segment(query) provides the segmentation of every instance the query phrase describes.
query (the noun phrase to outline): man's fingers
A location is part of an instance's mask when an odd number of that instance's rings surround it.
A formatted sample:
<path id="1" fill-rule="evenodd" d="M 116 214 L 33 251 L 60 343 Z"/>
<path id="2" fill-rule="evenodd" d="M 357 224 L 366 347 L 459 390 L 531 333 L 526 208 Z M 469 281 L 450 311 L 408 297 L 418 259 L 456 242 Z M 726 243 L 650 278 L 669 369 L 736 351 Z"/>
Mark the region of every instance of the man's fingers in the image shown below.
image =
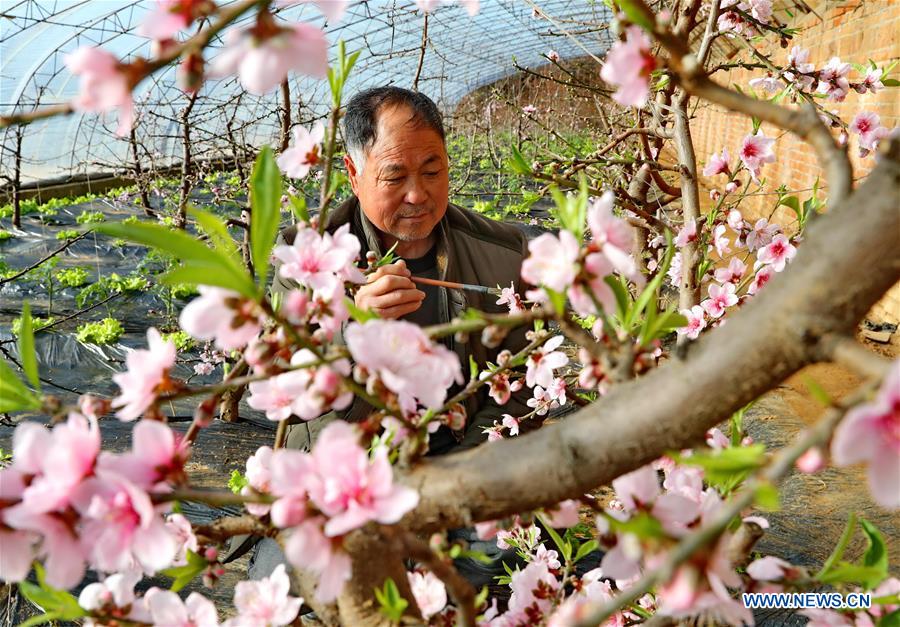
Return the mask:
<path id="1" fill-rule="evenodd" d="M 415 285 L 410 279 L 405 276 L 401 276 L 392 274 L 388 274 L 380 277 L 373 281 L 371 281 L 359 290 L 366 295 L 372 297 L 384 295 L 394 291 L 415 289 Z"/>
<path id="2" fill-rule="evenodd" d="M 381 318 L 386 319 L 397 319 L 403 316 L 418 310 L 421 306 L 421 300 L 414 303 L 410 303 L 376 311 Z"/>
<path id="3" fill-rule="evenodd" d="M 397 262 L 391 264 L 387 264 L 380 267 L 374 272 L 368 276 L 367 281 L 370 284 L 385 276 L 393 275 L 403 277 L 407 277 L 411 276 L 411 273 L 406 266 L 405 261 L 401 259 Z"/>
<path id="4" fill-rule="evenodd" d="M 425 297 L 425 293 L 416 289 L 405 289 L 390 292 L 381 296 L 370 299 L 370 307 L 374 309 L 388 309 L 392 307 L 414 303 L 419 305 Z"/>

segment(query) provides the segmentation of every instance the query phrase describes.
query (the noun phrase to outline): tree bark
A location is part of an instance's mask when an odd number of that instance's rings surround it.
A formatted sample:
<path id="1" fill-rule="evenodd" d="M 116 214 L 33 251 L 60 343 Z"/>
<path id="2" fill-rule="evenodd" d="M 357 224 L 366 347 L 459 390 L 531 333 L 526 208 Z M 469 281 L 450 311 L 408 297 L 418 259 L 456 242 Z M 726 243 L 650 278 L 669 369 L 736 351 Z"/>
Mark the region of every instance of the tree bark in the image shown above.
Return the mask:
<path id="1" fill-rule="evenodd" d="M 690 346 L 684 359 L 673 359 L 640 379 L 616 386 L 602 399 L 565 420 L 528 435 L 486 445 L 473 450 L 424 462 L 398 480 L 420 491 L 420 503 L 402 522 L 411 530 L 432 531 L 494 519 L 573 498 L 645 464 L 669 450 L 685 448 L 702 441 L 705 431 L 817 358 L 818 340 L 828 334 L 850 335 L 861 318 L 900 277 L 900 212 L 896 211 L 900 187 L 900 142 L 896 141 L 863 185 L 825 216 L 808 226 L 805 241 L 791 265 L 723 326 L 710 331 Z"/>

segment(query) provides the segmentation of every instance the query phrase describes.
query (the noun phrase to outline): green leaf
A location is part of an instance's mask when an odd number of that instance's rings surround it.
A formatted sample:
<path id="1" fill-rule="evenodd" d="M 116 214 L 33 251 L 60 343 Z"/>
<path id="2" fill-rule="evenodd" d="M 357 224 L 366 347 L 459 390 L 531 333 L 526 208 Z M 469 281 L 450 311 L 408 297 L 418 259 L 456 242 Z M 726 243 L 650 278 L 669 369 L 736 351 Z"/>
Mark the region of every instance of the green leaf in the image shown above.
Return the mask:
<path id="1" fill-rule="evenodd" d="M 228 256 L 239 258 L 239 251 L 236 243 L 229 233 L 225 222 L 218 217 L 211 213 L 194 207 L 189 207 L 188 212 L 196 221 L 201 230 L 208 236 L 213 244 L 215 249 Z"/>
<path id="2" fill-rule="evenodd" d="M 821 579 L 842 557 L 856 529 L 857 518 L 855 512 L 851 512 L 848 517 L 848 520 L 838 542 L 827 560 L 820 571 L 815 576 L 816 579 Z"/>
<path id="3" fill-rule="evenodd" d="M 280 209 L 282 190 L 282 181 L 280 172 L 270 147 L 266 145 L 262 149 L 256 160 L 250 182 L 251 210 L 250 236 L 251 244 L 251 254 L 254 268 L 260 287 L 264 287 L 267 281 L 269 258 L 278 230 L 281 216 Z"/>
<path id="4" fill-rule="evenodd" d="M 611 288 L 615 296 L 618 310 L 617 315 L 620 320 L 624 320 L 628 315 L 632 302 L 631 296 L 621 277 L 611 275 L 607 275 L 604 280 Z"/>
<path id="5" fill-rule="evenodd" d="M 234 494 L 239 494 L 243 488 L 249 484 L 248 480 L 240 471 L 235 469 L 232 472 L 228 482 L 227 486 Z"/>
<path id="6" fill-rule="evenodd" d="M 577 562 L 600 547 L 597 541 L 593 539 L 591 539 L 580 546 L 577 551 L 574 558 L 574 562 Z"/>
<path id="7" fill-rule="evenodd" d="M 249 276 L 245 274 L 239 279 L 232 274 L 223 272 L 220 264 L 203 262 L 183 262 L 182 266 L 173 268 L 159 278 L 159 282 L 164 285 L 175 286 L 184 284 L 191 285 L 206 285 L 219 287 L 232 290 L 251 298 L 256 298 L 255 288 L 252 283 L 246 283 L 243 279 L 249 280 Z"/>
<path id="8" fill-rule="evenodd" d="M 828 394 L 815 380 L 808 376 L 804 375 L 803 380 L 811 396 L 817 401 L 825 407 L 830 407 L 832 404 L 832 400 Z"/>
<path id="9" fill-rule="evenodd" d="M 884 574 L 881 569 L 877 567 L 852 564 L 845 562 L 841 562 L 830 569 L 823 576 L 819 577 L 819 581 L 823 583 L 836 584 L 840 583 L 847 584 L 859 584 L 868 590 L 875 586 L 884 578 Z"/>
<path id="10" fill-rule="evenodd" d="M 184 262 L 195 262 L 204 266 L 210 274 L 231 277 L 226 286 L 224 277 L 214 282 L 212 275 L 206 281 L 183 281 L 195 284 L 216 285 L 229 288 L 251 298 L 256 298 L 256 289 L 246 271 L 232 258 L 212 249 L 183 231 L 171 229 L 161 225 L 145 223 L 104 223 L 93 226 L 94 230 L 110 236 L 123 239 L 172 254 Z"/>
<path id="11" fill-rule="evenodd" d="M 647 31 L 652 32 L 654 28 L 654 24 L 652 19 L 645 11 L 641 4 L 630 0 L 617 0 L 617 3 L 625 14 L 629 21 L 641 27 Z"/>
<path id="12" fill-rule="evenodd" d="M 886 79 L 882 79 L 881 81 L 884 86 L 891 87 L 895 87 L 900 86 L 900 80 L 896 79 L 888 78 Z"/>
<path id="13" fill-rule="evenodd" d="M 41 409 L 41 399 L 25 386 L 5 360 L 0 359 L 0 413 L 6 413 L 16 411 Z"/>
<path id="14" fill-rule="evenodd" d="M 868 546 L 863 556 L 862 561 L 864 566 L 875 568 L 881 572 L 881 577 L 876 581 L 870 581 L 868 589 L 874 589 L 888 574 L 888 555 L 886 545 L 882 535 L 877 528 L 871 523 L 864 519 L 859 520 L 862 530 L 867 538 Z"/>
<path id="15" fill-rule="evenodd" d="M 780 508 L 780 495 L 778 489 L 770 483 L 764 483 L 757 488 L 754 496 L 756 504 L 762 509 L 770 511 L 778 511 Z"/>
<path id="16" fill-rule="evenodd" d="M 512 173 L 526 176 L 531 174 L 531 167 L 527 162 L 522 154 L 517 147 L 513 146 L 511 147 L 512 157 L 507 162 L 507 167 Z"/>
<path id="17" fill-rule="evenodd" d="M 565 310 L 565 304 L 566 298 L 564 294 L 556 291 L 544 286 L 543 288 L 549 297 L 552 304 L 557 315 L 562 316 Z"/>
<path id="18" fill-rule="evenodd" d="M 877 623 L 877 627 L 900 627 L 900 609 L 899 609 L 883 616 L 879 619 Z"/>
<path id="19" fill-rule="evenodd" d="M 171 589 L 174 593 L 180 591 L 208 566 L 209 562 L 198 554 L 188 549 L 186 553 L 187 564 L 162 570 L 160 573 L 173 579 Z"/>
<path id="20" fill-rule="evenodd" d="M 305 223 L 309 223 L 310 219 L 307 206 L 307 202 L 305 197 L 298 197 L 290 194 L 289 199 L 291 209 L 298 221 Z"/>
<path id="21" fill-rule="evenodd" d="M 380 606 L 380 611 L 393 622 L 400 622 L 404 611 L 409 604 L 407 600 L 400 596 L 398 588 L 392 579 L 389 578 L 385 581 L 382 589 L 374 588 L 374 592 L 377 600 Z"/>
<path id="22" fill-rule="evenodd" d="M 470 353 L 469 358 L 470 380 L 478 380 L 479 367 L 473 356 Z"/>
<path id="23" fill-rule="evenodd" d="M 700 466 L 704 469 L 706 478 L 711 483 L 724 483 L 732 480 L 735 475 L 745 475 L 751 471 L 760 467 L 765 462 L 765 446 L 761 444 L 754 444 L 750 446 L 733 447 L 709 453 L 697 452 L 687 457 L 675 453 L 676 461 L 683 464 Z"/>
<path id="24" fill-rule="evenodd" d="M 355 305 L 354 301 L 348 297 L 345 297 L 345 303 L 349 312 L 351 317 L 358 323 L 363 324 L 370 320 L 377 319 L 380 317 L 370 310 L 364 310 Z"/>
<path id="25" fill-rule="evenodd" d="M 626 521 L 620 521 L 610 516 L 606 516 L 611 528 L 614 532 L 631 533 L 642 539 L 652 539 L 664 537 L 665 533 L 659 520 L 648 513 L 642 511 Z"/>
<path id="26" fill-rule="evenodd" d="M 39 584 L 38 586 L 27 581 L 18 582 L 19 588 L 23 595 L 37 605 L 49 615 L 53 615 L 54 619 L 68 620 L 70 621 L 87 614 L 85 610 L 79 606 L 76 598 L 65 590 L 55 588 L 46 583 L 44 570 L 42 564 L 35 562 L 35 569 Z"/>
<path id="27" fill-rule="evenodd" d="M 33 327 L 29 302 L 23 302 L 22 322 L 18 339 L 19 354 L 24 372 L 29 381 L 39 393 L 41 389 L 35 348 Z"/>
<path id="28" fill-rule="evenodd" d="M 548 519 L 543 515 L 539 515 L 538 517 L 556 545 L 560 550 L 566 562 L 571 561 L 572 547 L 570 543 L 563 540 L 558 533 L 549 523 Z"/>

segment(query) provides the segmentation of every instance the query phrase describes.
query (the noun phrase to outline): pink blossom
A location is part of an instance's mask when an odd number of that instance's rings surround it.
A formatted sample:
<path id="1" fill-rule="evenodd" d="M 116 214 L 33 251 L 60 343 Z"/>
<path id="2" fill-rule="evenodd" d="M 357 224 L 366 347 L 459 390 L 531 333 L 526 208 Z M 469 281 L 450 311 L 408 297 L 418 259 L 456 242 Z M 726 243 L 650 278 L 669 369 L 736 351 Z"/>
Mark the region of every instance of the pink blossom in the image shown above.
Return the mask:
<path id="1" fill-rule="evenodd" d="M 261 37 L 256 35 L 254 28 L 232 29 L 225 34 L 226 49 L 213 59 L 209 73 L 211 77 L 220 78 L 234 74 L 238 75 L 242 86 L 253 95 L 264 95 L 283 82 L 291 70 L 318 78 L 325 78 L 328 68 L 327 49 L 328 43 L 322 30 L 306 23 L 274 25 L 275 34 Z"/>
<path id="2" fill-rule="evenodd" d="M 724 236 L 726 229 L 725 224 L 720 224 L 714 227 L 712 235 L 713 241 L 713 245 L 720 257 L 724 257 L 728 253 L 732 251 L 729 245 L 730 240 Z"/>
<path id="3" fill-rule="evenodd" d="M 320 147 L 325 131 L 323 123 L 319 122 L 313 128 L 311 132 L 302 126 L 295 127 L 293 131 L 293 143 L 277 159 L 278 166 L 286 176 L 297 179 L 305 177 L 311 168 L 319 164 L 321 160 Z"/>
<path id="4" fill-rule="evenodd" d="M 579 253 L 579 245 L 574 235 L 568 231 L 562 229 L 558 238 L 552 234 L 546 232 L 528 243 L 529 255 L 523 262 L 521 270 L 521 275 L 524 280 L 533 285 L 546 287 L 558 292 L 565 292 L 575 279 L 579 268 L 576 263 Z"/>
<path id="5" fill-rule="evenodd" d="M 546 415 L 549 410 L 550 409 L 555 406 L 547 392 L 539 384 L 533 387 L 533 397 L 526 401 L 527 406 L 533 408 L 536 415 L 541 416 Z"/>
<path id="6" fill-rule="evenodd" d="M 587 220 L 592 236 L 592 244 L 599 247 L 600 251 L 616 271 L 640 285 L 644 284 L 644 277 L 639 271 L 632 253 L 635 240 L 635 231 L 626 221 L 614 215 L 613 210 L 615 195 L 611 190 L 606 190 L 599 199 L 592 200 L 588 208 Z M 590 261 L 586 259 L 585 267 L 599 277 L 605 276 L 609 272 L 600 272 L 589 267 Z M 590 254 L 587 259 L 593 259 Z"/>
<path id="7" fill-rule="evenodd" d="M 133 587 L 143 578 L 143 572 L 136 568 L 107 576 L 101 581 L 89 584 L 82 590 L 78 597 L 78 604 L 83 608 L 89 611 L 98 611 L 104 614 L 122 617 L 135 622 L 152 622 L 151 616 L 143 603 L 137 603 Z M 89 627 L 100 624 L 88 619 L 85 624 Z"/>
<path id="8" fill-rule="evenodd" d="M 779 234 L 774 237 L 771 243 L 757 251 L 757 263 L 771 265 L 776 272 L 782 272 L 787 262 L 793 258 L 796 254 L 796 249 L 785 235 Z"/>
<path id="9" fill-rule="evenodd" d="M 697 227 L 696 220 L 692 218 L 689 222 L 686 223 L 680 228 L 675 240 L 675 245 L 680 248 L 681 248 L 692 242 L 697 241 Z"/>
<path id="10" fill-rule="evenodd" d="M 299 229 L 292 245 L 277 246 L 272 254 L 282 262 L 279 272 L 282 278 L 293 279 L 302 285 L 310 287 L 317 292 L 330 295 L 334 293 L 337 287 L 343 288 L 342 281 L 351 281 L 357 283 L 365 283 L 365 278 L 354 264 L 359 255 L 360 244 L 357 238 L 349 232 L 349 224 L 344 224 L 333 235 L 327 232 L 321 235 L 314 229 L 308 227 Z"/>
<path id="11" fill-rule="evenodd" d="M 771 278 L 775 272 L 774 268 L 771 266 L 764 266 L 757 271 L 755 276 L 748 289 L 748 294 L 755 295 Z"/>
<path id="12" fill-rule="evenodd" d="M 147 591 L 144 598 L 154 625 L 170 627 L 219 627 L 217 611 L 213 602 L 196 592 L 192 592 L 184 602 L 175 592 L 154 587 Z"/>
<path id="13" fill-rule="evenodd" d="M 278 6 L 287 7 L 299 4 L 315 4 L 316 6 L 330 24 L 339 21 L 344 15 L 350 0 L 280 0 L 275 4 Z"/>
<path id="14" fill-rule="evenodd" d="M 267 494 L 271 492 L 271 485 L 272 473 L 271 468 L 273 449 L 267 446 L 262 446 L 247 460 L 245 476 L 249 484 L 242 489 L 242 494 L 250 494 L 249 488 L 258 493 Z M 250 513 L 260 517 L 269 512 L 270 506 L 265 504 L 247 503 L 244 505 Z"/>
<path id="15" fill-rule="evenodd" d="M 772 4 L 771 0 L 747 0 L 739 6 L 751 14 L 753 18 L 763 23 L 767 23 L 771 19 L 772 11 Z"/>
<path id="16" fill-rule="evenodd" d="M 153 573 L 172 564 L 177 548 L 175 539 L 169 532 L 161 515 L 156 512 L 148 494 L 126 479 L 111 473 L 98 473 L 81 484 L 73 499 L 74 506 L 83 517 L 80 535 L 90 556 L 92 565 L 97 569 L 109 572 L 124 570 L 138 564 L 147 572 Z"/>
<path id="17" fill-rule="evenodd" d="M 226 622 L 229 627 L 278 627 L 290 624 L 297 615 L 303 600 L 289 595 L 290 583 L 284 564 L 279 564 L 270 576 L 257 581 L 240 581 L 235 585 L 234 603 L 238 616 Z"/>
<path id="18" fill-rule="evenodd" d="M 739 283 L 743 277 L 747 269 L 746 264 L 737 257 L 732 257 L 727 268 L 719 268 L 715 270 L 714 275 L 717 282 L 724 283 Z"/>
<path id="19" fill-rule="evenodd" d="M 781 89 L 781 85 L 777 77 L 770 76 L 765 76 L 752 79 L 748 82 L 750 86 L 755 89 L 761 89 L 767 93 L 772 94 L 779 92 Z"/>
<path id="20" fill-rule="evenodd" d="M 633 511 L 641 505 L 651 505 L 660 493 L 659 482 L 655 471 L 649 464 L 619 477 L 612 482 L 612 486 L 620 500 L 628 511 Z"/>
<path id="21" fill-rule="evenodd" d="M 430 571 L 422 572 L 407 572 L 409 585 L 423 618 L 427 619 L 441 611 L 447 604 L 447 593 L 444 583 Z"/>
<path id="22" fill-rule="evenodd" d="M 175 513 L 168 517 L 165 524 L 170 534 L 176 541 L 177 547 L 176 556 L 173 561 L 174 566 L 187 565 L 187 552 L 191 551 L 195 553 L 199 552 L 199 544 L 190 522 L 183 514 Z"/>
<path id="23" fill-rule="evenodd" d="M 701 302 L 701 306 L 711 318 L 718 318 L 722 316 L 727 308 L 737 304 L 738 298 L 735 293 L 735 285 L 732 283 L 727 283 L 721 286 L 714 284 L 709 286 L 708 291 L 710 298 Z"/>
<path id="24" fill-rule="evenodd" d="M 504 405 L 510 399 L 511 392 L 508 373 L 501 373 L 491 376 L 490 371 L 482 371 L 478 377 L 482 380 L 489 379 L 489 395 L 499 405 Z"/>
<path id="25" fill-rule="evenodd" d="M 555 528 L 567 528 L 576 526 L 580 522 L 579 513 L 580 501 L 573 499 L 568 499 L 547 510 L 548 518 L 548 523 Z"/>
<path id="26" fill-rule="evenodd" d="M 84 46 L 65 56 L 65 64 L 72 73 L 81 77 L 79 94 L 72 103 L 75 110 L 89 112 L 105 112 L 115 108 L 119 108 L 119 119 L 116 134 L 122 137 L 130 132 L 134 118 L 134 106 L 129 78 L 114 55 L 97 47 Z"/>
<path id="27" fill-rule="evenodd" d="M 784 74 L 786 78 L 797 83 L 802 90 L 810 90 L 816 81 L 813 77 L 808 75 L 814 72 L 814 65 L 808 62 L 810 53 L 808 49 L 804 49 L 798 46 L 793 46 L 788 57 L 788 64 L 792 71 L 786 71 Z"/>
<path id="28" fill-rule="evenodd" d="M 609 312 L 615 311 L 616 305 L 615 295 L 604 279 L 612 274 L 615 269 L 605 253 L 588 253 L 584 260 L 584 273 L 587 277 L 586 281 L 573 284 L 567 291 L 567 295 L 575 312 L 582 316 L 596 315 L 598 311 L 598 304 L 604 311 Z M 645 280 L 634 265 L 631 278 L 641 286 Z M 633 259 L 622 256 L 622 262 L 633 264 Z"/>
<path id="29" fill-rule="evenodd" d="M 510 287 L 501 289 L 501 297 L 494 303 L 498 305 L 506 304 L 509 308 L 510 314 L 516 314 L 524 312 L 524 306 L 521 298 L 515 291 L 514 285 L 511 281 Z"/>
<path id="30" fill-rule="evenodd" d="M 882 81 L 883 70 L 876 68 L 869 68 L 858 90 L 859 93 L 865 93 L 866 89 L 872 93 L 876 93 L 885 87 Z"/>
<path id="31" fill-rule="evenodd" d="M 894 362 L 887 374 L 878 393 L 872 402 L 859 405 L 850 410 L 836 429 L 831 446 L 831 455 L 836 465 L 841 466 L 862 462 L 867 463 L 869 485 L 876 502 L 887 508 L 900 508 L 900 360 Z"/>
<path id="32" fill-rule="evenodd" d="M 529 355 L 526 364 L 526 385 L 530 387 L 537 385 L 546 388 L 550 386 L 554 377 L 553 370 L 567 364 L 569 360 L 565 353 L 556 350 L 565 339 L 561 334 L 551 338 Z"/>
<path id="33" fill-rule="evenodd" d="M 708 446 L 715 450 L 721 450 L 730 447 L 730 439 L 717 427 L 713 427 L 706 432 L 706 442 Z"/>
<path id="34" fill-rule="evenodd" d="M 517 570 L 512 573 L 510 585 L 512 592 L 509 602 L 509 611 L 513 613 L 522 612 L 529 607 L 529 615 L 537 619 L 540 615 L 548 613 L 552 607 L 552 599 L 559 587 L 559 583 L 555 576 L 549 572 L 548 564 L 542 560 L 536 560 L 527 565 L 523 570 Z"/>
<path id="35" fill-rule="evenodd" d="M 7 582 L 17 582 L 26 578 L 31 569 L 32 561 L 34 557 L 34 544 L 38 539 L 37 535 L 31 532 L 12 528 L 6 514 L 6 505 L 19 502 L 26 487 L 25 480 L 27 475 L 12 467 L 0 468 L 0 580 Z M 17 429 L 21 429 L 21 424 Z"/>
<path id="36" fill-rule="evenodd" d="M 870 151 L 874 151 L 877 147 L 879 141 L 883 138 L 889 135 L 889 130 L 880 124 L 880 118 L 877 114 L 869 112 L 861 111 L 855 117 L 849 128 L 850 132 L 859 135 L 859 146 L 861 156 L 866 156 Z"/>
<path id="37" fill-rule="evenodd" d="M 534 115 L 538 110 L 534 105 L 528 104 L 530 105 L 525 105 L 522 109 L 523 114 L 528 115 L 526 116 Z"/>
<path id="38" fill-rule="evenodd" d="M 560 59 L 560 55 L 554 50 L 549 50 L 546 54 L 547 57 L 551 62 L 558 63 Z"/>
<path id="39" fill-rule="evenodd" d="M 311 454 L 314 471 L 308 478 L 309 497 L 329 519 L 324 528 L 326 535 L 330 537 L 342 535 L 372 520 L 392 525 L 417 504 L 419 496 L 413 489 L 393 483 L 392 470 L 385 447 L 378 448 L 370 462 L 366 451 L 358 443 L 356 430 L 345 422 L 336 421 L 323 430 Z"/>
<path id="40" fill-rule="evenodd" d="M 268 419 L 274 421 L 280 421 L 289 418 L 294 411 L 294 401 L 303 395 L 308 385 L 310 376 L 306 370 L 293 370 L 265 380 L 251 382 L 249 386 L 250 395 L 247 401 L 250 407 L 265 412 Z M 311 415 L 308 419 L 316 417 Z"/>
<path id="41" fill-rule="evenodd" d="M 780 233 L 780 227 L 776 224 L 769 224 L 765 218 L 760 218 L 755 224 L 752 230 L 747 234 L 746 243 L 749 251 L 752 252 L 769 244 L 772 240 L 775 234 Z"/>
<path id="42" fill-rule="evenodd" d="M 806 474 L 813 474 L 823 469 L 826 465 L 821 449 L 817 447 L 811 447 L 802 455 L 795 462 L 797 469 Z"/>
<path id="43" fill-rule="evenodd" d="M 850 89 L 849 82 L 847 76 L 852 68 L 850 64 L 844 63 L 837 57 L 832 57 L 826 65 L 820 72 L 819 77 L 819 82 L 817 88 L 818 93 L 825 94 L 829 100 L 840 102 L 844 100 Z"/>
<path id="44" fill-rule="evenodd" d="M 601 78 L 607 83 L 618 88 L 612 96 L 615 101 L 624 106 L 644 107 L 649 96 L 649 81 L 651 73 L 657 66 L 657 61 L 650 51 L 651 42 L 639 26 L 630 26 L 625 31 L 626 41 L 616 41 L 607 53 L 604 65 L 601 70 Z"/>
<path id="45" fill-rule="evenodd" d="M 743 229 L 744 223 L 742 215 L 740 211 L 736 209 L 732 209 L 728 214 L 727 219 L 727 223 L 730 228 L 734 231 L 739 234 L 741 233 Z"/>
<path id="46" fill-rule="evenodd" d="M 101 454 L 98 466 L 101 470 L 110 470 L 126 478 L 142 489 L 153 491 L 166 491 L 168 483 L 180 483 L 185 481 L 184 466 L 190 455 L 189 445 L 167 425 L 159 421 L 141 420 L 134 426 L 132 437 L 132 450 L 122 455 L 114 456 L 107 453 Z"/>
<path id="47" fill-rule="evenodd" d="M 148 349 L 137 349 L 129 352 L 126 357 L 127 372 L 113 375 L 112 379 L 121 388 L 121 394 L 112 401 L 112 406 L 122 408 L 116 413 L 119 419 L 125 421 L 134 420 L 154 403 L 158 394 L 171 388 L 169 370 L 174 366 L 176 355 L 175 343 L 169 340 L 164 341 L 158 331 L 152 327 L 147 330 Z"/>
<path id="48" fill-rule="evenodd" d="M 519 425 L 520 423 L 518 419 L 509 414 L 503 414 L 503 416 L 501 424 L 508 429 L 510 436 L 517 436 L 519 433 Z"/>
<path id="49" fill-rule="evenodd" d="M 672 287 L 678 288 L 681 281 L 681 273 L 682 259 L 681 252 L 677 251 L 673 256 L 668 270 L 666 274 Z"/>
<path id="50" fill-rule="evenodd" d="M 447 390 L 453 382 L 462 383 L 462 372 L 458 356 L 441 344 L 432 343 L 417 324 L 396 320 L 370 320 L 364 324 L 352 323 L 348 325 L 345 335 L 348 348 L 358 366 L 379 377 L 386 387 L 400 397 L 401 407 L 414 399 L 429 408 L 436 408 L 442 405 L 446 397 Z"/>
<path id="51" fill-rule="evenodd" d="M 687 326 L 678 328 L 677 331 L 679 335 L 685 335 L 690 339 L 696 339 L 700 333 L 706 326 L 704 309 L 698 305 L 694 305 L 691 309 L 683 309 L 679 311 L 688 321 Z"/>
<path id="52" fill-rule="evenodd" d="M 210 2 L 191 0 L 157 0 L 154 11 L 147 15 L 136 31 L 138 35 L 159 41 L 173 39 L 182 30 L 188 27 L 196 18 L 207 14 L 209 9 L 215 6 Z"/>
<path id="53" fill-rule="evenodd" d="M 223 350 L 241 349 L 259 334 L 261 327 L 259 306 L 252 301 L 231 290 L 211 286 L 199 285 L 200 296 L 192 300 L 183 310 L 179 318 L 180 327 L 197 339 L 206 340 L 214 340 L 217 347 Z"/>
<path id="54" fill-rule="evenodd" d="M 93 473 L 101 442 L 97 419 L 88 419 L 72 411 L 65 423 L 59 424 L 49 433 L 43 426 L 32 423 L 24 423 L 17 427 L 13 442 L 14 468 L 36 474 L 22 494 L 23 503 L 29 513 L 41 513 L 64 510 L 69 504 L 80 482 Z M 22 464 L 18 461 L 22 452 Z"/>
<path id="55" fill-rule="evenodd" d="M 713 153 L 710 157 L 703 171 L 703 175 L 710 177 L 719 174 L 723 174 L 730 175 L 731 172 L 729 164 L 730 158 L 727 148 L 723 148 L 721 154 Z"/>
<path id="56" fill-rule="evenodd" d="M 775 156 L 772 149 L 775 140 L 767 137 L 760 130 L 754 135 L 749 135 L 744 138 L 739 154 L 739 158 L 750 173 L 754 181 L 758 181 L 758 177 L 762 166 L 767 163 L 771 163 L 775 161 Z"/>
<path id="57" fill-rule="evenodd" d="M 285 554 L 289 562 L 296 568 L 308 569 L 316 573 L 319 579 L 315 595 L 320 602 L 331 602 L 339 595 L 346 581 L 351 577 L 352 569 L 350 557 L 332 539 L 324 534 L 322 528 L 325 521 L 321 516 L 304 521 L 293 527 L 285 545 Z"/>
<path id="58" fill-rule="evenodd" d="M 554 407 L 564 405 L 566 402 L 566 396 L 567 384 L 564 378 L 560 377 L 555 377 L 547 389 L 547 395 L 554 403 Z"/>
<path id="59" fill-rule="evenodd" d="M 758 581 L 776 581 L 784 578 L 786 574 L 795 569 L 792 565 L 784 560 L 773 556 L 765 556 L 754 561 L 747 566 L 747 574 L 754 579 Z"/>
<path id="60" fill-rule="evenodd" d="M 455 2 L 464 7 L 469 15 L 472 16 L 478 14 L 480 7 L 480 0 L 415 0 L 417 7 L 424 12 L 427 13 L 432 11 L 437 7 L 439 3 L 450 4 Z"/>

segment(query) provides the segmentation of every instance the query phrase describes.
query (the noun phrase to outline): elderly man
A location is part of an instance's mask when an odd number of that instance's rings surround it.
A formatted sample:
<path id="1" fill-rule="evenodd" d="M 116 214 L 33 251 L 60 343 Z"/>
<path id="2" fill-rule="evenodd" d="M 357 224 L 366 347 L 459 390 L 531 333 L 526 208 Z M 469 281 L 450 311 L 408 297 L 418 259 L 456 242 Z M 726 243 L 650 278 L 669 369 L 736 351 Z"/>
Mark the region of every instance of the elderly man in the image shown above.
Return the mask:
<path id="1" fill-rule="evenodd" d="M 505 312 L 508 308 L 496 305 L 496 298 L 476 293 L 416 284 L 409 277 L 414 276 L 487 286 L 513 286 L 521 293 L 520 267 L 528 246 L 521 230 L 485 218 L 448 202 L 449 165 L 441 116 L 435 104 L 425 95 L 396 87 L 381 87 L 361 92 L 348 103 L 342 126 L 347 153 L 344 159 L 354 195 L 328 215 L 327 228 L 330 232 L 347 223 L 361 242 L 363 254 L 372 250 L 380 257 L 394 245 L 397 262 L 380 267 L 356 293 L 355 302 L 361 309 L 370 309 L 383 318 L 407 320 L 423 326 L 448 322 L 469 306 L 487 312 Z M 514 396 L 504 407 L 496 404 L 484 389 L 466 402 L 467 422 L 463 432 L 452 433 L 445 427 L 431 437 L 430 454 L 440 454 L 475 446 L 487 438 L 482 431 L 505 413 L 520 416 L 531 410 L 525 405 L 527 391 Z M 360 421 L 372 411 L 372 407 L 357 397 L 349 409 L 308 422 L 297 422 L 289 427 L 287 447 L 308 449 L 320 430 L 333 419 Z M 511 333 L 500 347 L 491 350 L 482 344 L 478 333 L 463 341 L 448 337 L 443 341 L 458 354 L 467 374 L 470 355 L 481 368 L 504 347 L 514 352 L 525 346 L 524 329 Z M 294 286 L 276 276 L 272 291 L 283 292 Z M 292 227 L 282 234 L 283 241 L 292 244 L 296 231 Z"/>
<path id="2" fill-rule="evenodd" d="M 397 87 L 382 87 L 362 91 L 349 102 L 342 124 L 347 154 L 344 159 L 354 195 L 328 215 L 326 229 L 332 232 L 347 223 L 362 244 L 362 252 L 374 251 L 380 257 L 395 244 L 396 262 L 379 267 L 355 295 L 356 306 L 373 311 L 383 318 L 402 319 L 424 326 L 448 322 L 469 306 L 487 312 L 508 312 L 507 307 L 496 305 L 496 297 L 413 283 L 411 276 L 487 286 L 513 286 L 521 293 L 520 267 L 527 252 L 527 240 L 518 228 L 496 222 L 449 203 L 449 165 L 442 119 L 437 107 L 427 96 Z M 483 388 L 465 403 L 467 418 L 465 429 L 454 433 L 444 426 L 430 437 L 429 456 L 475 447 L 487 438 L 483 430 L 501 419 L 503 412 L 519 417 L 531 411 L 526 404 L 530 391 L 525 388 L 500 407 Z M 332 420 L 363 421 L 374 408 L 358 397 L 348 409 L 305 422 L 291 418 L 285 446 L 308 451 L 323 428 Z M 498 348 L 487 348 L 476 333 L 463 340 L 449 335 L 441 341 L 457 353 L 467 374 L 470 357 L 483 369 L 503 348 L 515 352 L 526 346 L 525 329 L 512 331 Z M 274 540 L 262 539 L 251 561 L 250 575 L 254 580 L 267 575 L 285 559 Z M 500 564 L 485 568 L 468 559 L 456 565 L 477 585 L 491 582 L 492 576 L 505 574 Z M 273 293 L 283 293 L 296 286 L 275 274 Z M 279 243 L 292 244 L 297 231 L 293 226 L 280 234 Z M 478 541 L 471 530 L 458 530 L 453 534 L 474 543 Z M 499 556 L 494 543 L 478 543 L 476 547 Z"/>

